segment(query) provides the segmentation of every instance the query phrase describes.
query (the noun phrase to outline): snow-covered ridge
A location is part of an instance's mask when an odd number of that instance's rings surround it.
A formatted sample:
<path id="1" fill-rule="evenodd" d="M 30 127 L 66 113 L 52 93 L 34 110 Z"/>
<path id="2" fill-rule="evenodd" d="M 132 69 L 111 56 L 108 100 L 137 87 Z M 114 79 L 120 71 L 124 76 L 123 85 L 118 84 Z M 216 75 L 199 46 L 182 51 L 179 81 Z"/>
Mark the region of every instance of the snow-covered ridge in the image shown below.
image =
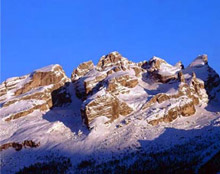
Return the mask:
<path id="1" fill-rule="evenodd" d="M 203 54 L 205 55 L 199 55 L 189 66 L 191 67 L 196 66 L 200 66 L 205 65 L 209 62 L 208 61 L 207 55 Z"/>
<path id="2" fill-rule="evenodd" d="M 36 70 L 34 71 L 39 72 L 48 72 L 56 70 L 54 69 L 61 66 L 57 64 L 51 64 L 53 65 L 46 66 Z"/>

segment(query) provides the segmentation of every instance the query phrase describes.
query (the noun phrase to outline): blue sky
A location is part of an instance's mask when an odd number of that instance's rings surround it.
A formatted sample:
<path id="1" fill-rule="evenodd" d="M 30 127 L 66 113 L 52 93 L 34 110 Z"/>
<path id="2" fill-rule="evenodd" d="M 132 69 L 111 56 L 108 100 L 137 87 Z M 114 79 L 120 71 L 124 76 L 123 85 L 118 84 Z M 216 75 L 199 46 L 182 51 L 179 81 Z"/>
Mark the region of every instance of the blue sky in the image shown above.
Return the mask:
<path id="1" fill-rule="evenodd" d="M 115 50 L 119 52 L 124 56 L 136 62 L 149 59 L 155 55 L 165 59 L 169 63 L 174 64 L 180 60 L 187 66 L 198 54 L 208 54 L 209 64 L 220 73 L 220 0 L 110 0 L 7 0 L 2 0 L 1 9 L 1 81 L 13 76 L 20 76 L 29 73 L 35 69 L 51 64 L 61 64 L 69 77 L 74 68 L 84 61 L 93 60 L 96 64 L 101 56 Z"/>

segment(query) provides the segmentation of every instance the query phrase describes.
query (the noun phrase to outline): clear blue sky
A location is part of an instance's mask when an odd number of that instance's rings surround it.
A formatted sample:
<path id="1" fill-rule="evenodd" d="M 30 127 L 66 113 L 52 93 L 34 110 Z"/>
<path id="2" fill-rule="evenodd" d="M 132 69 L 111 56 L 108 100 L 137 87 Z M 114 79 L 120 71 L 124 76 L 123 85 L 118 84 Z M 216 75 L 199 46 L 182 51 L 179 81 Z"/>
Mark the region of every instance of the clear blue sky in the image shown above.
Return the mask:
<path id="1" fill-rule="evenodd" d="M 69 77 L 74 68 L 83 61 L 92 60 L 96 63 L 101 56 L 115 50 L 119 52 L 126 57 L 136 62 L 148 59 L 155 55 L 165 59 L 169 63 L 174 64 L 180 60 L 187 66 L 197 55 L 205 53 L 209 55 L 209 64 L 220 73 L 220 0 L 115 0 L 2 0 L 1 7 L 1 44 L 2 48 L 1 59 L 1 81 L 13 76 L 20 76 L 29 73 L 35 69 L 51 64 L 61 64 Z"/>

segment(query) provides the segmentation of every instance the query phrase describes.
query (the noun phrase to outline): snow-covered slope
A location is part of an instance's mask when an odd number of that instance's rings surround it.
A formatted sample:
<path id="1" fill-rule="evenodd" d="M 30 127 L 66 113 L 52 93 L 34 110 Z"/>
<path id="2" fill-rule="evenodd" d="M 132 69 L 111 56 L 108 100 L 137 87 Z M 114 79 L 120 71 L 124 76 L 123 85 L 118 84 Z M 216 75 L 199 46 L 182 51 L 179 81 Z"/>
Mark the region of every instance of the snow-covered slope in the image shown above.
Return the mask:
<path id="1" fill-rule="evenodd" d="M 44 170 L 54 168 L 56 173 L 136 173 L 140 171 L 150 173 L 183 173 L 207 171 L 206 163 L 220 151 L 220 137 L 219 133 L 220 125 L 220 79 L 218 75 L 208 64 L 207 55 L 198 56 L 186 69 L 179 61 L 174 67 L 162 59 L 157 57 L 138 63 L 131 62 L 117 52 L 113 52 L 101 57 L 97 65 L 90 61 L 82 63 L 73 72 L 70 80 L 59 65 L 52 65 L 36 70 L 31 74 L 20 77 L 11 78 L 0 84 L 0 117 L 1 173 L 28 172 L 42 170 L 44 165 Z M 217 166 L 216 171 L 220 170 Z"/>

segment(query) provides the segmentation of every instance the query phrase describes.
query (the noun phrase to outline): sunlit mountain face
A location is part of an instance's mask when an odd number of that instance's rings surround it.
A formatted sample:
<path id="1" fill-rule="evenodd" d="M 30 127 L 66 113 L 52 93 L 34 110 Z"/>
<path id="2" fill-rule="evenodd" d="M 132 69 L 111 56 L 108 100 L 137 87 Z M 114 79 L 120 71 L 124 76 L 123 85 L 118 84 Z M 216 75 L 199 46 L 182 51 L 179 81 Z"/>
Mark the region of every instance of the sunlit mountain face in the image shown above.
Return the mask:
<path id="1" fill-rule="evenodd" d="M 190 65 L 184 66 L 181 61 L 173 65 L 158 57 L 154 57 L 149 60 L 141 62 L 133 62 L 115 51 L 101 57 L 96 66 L 92 61 L 82 62 L 72 73 L 71 78 L 67 77 L 61 66 L 56 64 L 38 69 L 29 74 L 19 77 L 10 78 L 0 84 L 0 135 L 1 173 L 108 173 L 216 173 L 220 171 L 220 77 L 209 65 L 207 55 L 198 56 Z"/>

